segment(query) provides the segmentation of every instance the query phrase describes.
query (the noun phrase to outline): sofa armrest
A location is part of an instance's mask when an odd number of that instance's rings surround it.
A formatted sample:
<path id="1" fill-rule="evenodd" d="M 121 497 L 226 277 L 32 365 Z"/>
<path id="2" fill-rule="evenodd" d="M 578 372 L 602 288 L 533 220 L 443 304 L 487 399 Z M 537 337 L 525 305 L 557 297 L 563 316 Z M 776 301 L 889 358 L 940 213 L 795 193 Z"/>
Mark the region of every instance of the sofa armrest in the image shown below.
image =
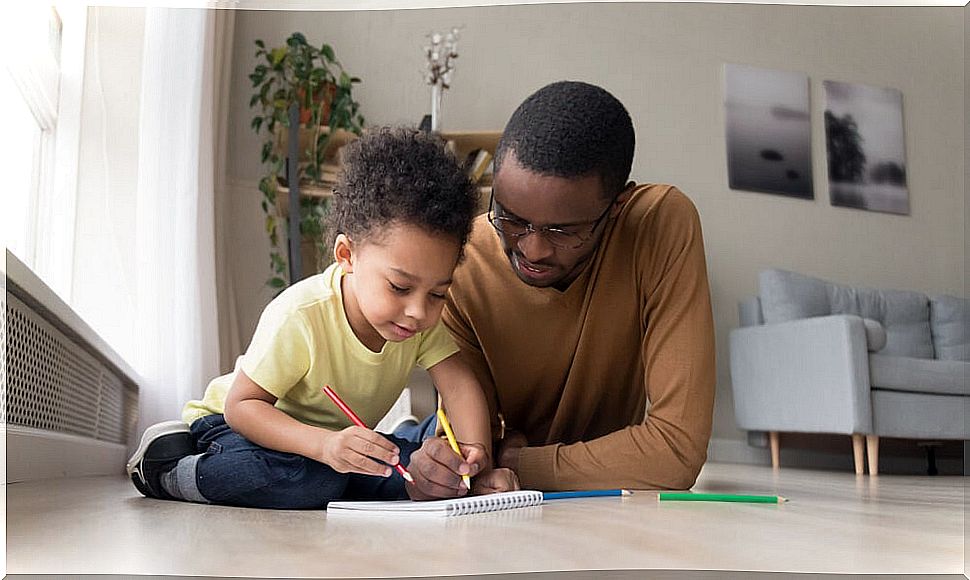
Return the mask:
<path id="1" fill-rule="evenodd" d="M 834 433 L 871 433 L 872 426 L 867 345 L 865 326 L 861 317 L 850 315 L 833 315 L 795 320 L 776 324 L 735 329 L 730 334 L 730 367 L 736 420 L 740 429 L 751 430 Z"/>

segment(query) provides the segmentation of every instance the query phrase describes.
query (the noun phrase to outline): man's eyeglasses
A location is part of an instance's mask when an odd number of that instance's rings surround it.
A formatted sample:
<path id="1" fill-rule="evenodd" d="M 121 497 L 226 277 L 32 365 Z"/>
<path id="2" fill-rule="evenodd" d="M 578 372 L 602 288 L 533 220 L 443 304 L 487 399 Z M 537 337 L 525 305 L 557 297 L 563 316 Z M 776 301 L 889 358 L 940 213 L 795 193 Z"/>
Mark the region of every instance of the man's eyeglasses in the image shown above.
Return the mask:
<path id="1" fill-rule="evenodd" d="M 561 249 L 578 249 L 591 240 L 594 232 L 602 220 L 607 216 L 615 201 L 614 197 L 610 203 L 594 221 L 583 224 L 575 224 L 581 227 L 580 231 L 569 230 L 554 226 L 542 226 L 538 228 L 529 223 L 516 218 L 496 214 L 500 212 L 504 213 L 504 209 L 495 201 L 493 192 L 490 196 L 488 215 L 487 219 L 496 230 L 503 235 L 515 239 L 522 238 L 530 234 L 540 234 L 552 245 Z"/>

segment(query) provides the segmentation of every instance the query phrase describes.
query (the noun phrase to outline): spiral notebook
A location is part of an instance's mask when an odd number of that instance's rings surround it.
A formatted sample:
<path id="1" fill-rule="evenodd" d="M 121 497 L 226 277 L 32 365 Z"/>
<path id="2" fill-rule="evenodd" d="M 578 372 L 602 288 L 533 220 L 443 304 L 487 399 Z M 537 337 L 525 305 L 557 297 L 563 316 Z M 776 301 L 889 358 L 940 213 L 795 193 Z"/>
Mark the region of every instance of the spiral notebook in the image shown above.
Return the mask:
<path id="1" fill-rule="evenodd" d="M 329 503 L 327 509 L 328 514 L 337 514 L 341 513 L 354 514 L 408 516 L 455 516 L 505 510 L 539 505 L 543 504 L 543 493 L 539 491 L 522 491 L 506 492 L 452 499 L 429 501 L 334 501 Z"/>

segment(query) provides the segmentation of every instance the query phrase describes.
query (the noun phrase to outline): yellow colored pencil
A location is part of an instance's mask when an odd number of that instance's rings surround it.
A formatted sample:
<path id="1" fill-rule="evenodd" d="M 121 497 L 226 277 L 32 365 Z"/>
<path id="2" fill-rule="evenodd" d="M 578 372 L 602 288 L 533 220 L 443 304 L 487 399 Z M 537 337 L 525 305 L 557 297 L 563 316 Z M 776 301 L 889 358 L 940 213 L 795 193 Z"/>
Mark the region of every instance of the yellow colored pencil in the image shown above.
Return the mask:
<path id="1" fill-rule="evenodd" d="M 437 408 L 437 417 L 445 432 L 448 441 L 452 449 L 463 459 L 459 446 L 451 426 L 442 408 Z M 471 489 L 470 477 L 467 475 L 462 475 L 462 479 L 467 489 Z"/>

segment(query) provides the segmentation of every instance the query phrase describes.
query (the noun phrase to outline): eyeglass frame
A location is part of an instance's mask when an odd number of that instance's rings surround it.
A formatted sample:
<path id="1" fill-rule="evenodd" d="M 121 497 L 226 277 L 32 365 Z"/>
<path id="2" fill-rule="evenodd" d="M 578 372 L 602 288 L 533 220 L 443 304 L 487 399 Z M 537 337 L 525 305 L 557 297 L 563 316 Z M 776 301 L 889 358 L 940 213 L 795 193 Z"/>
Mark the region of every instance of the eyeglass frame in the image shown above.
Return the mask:
<path id="1" fill-rule="evenodd" d="M 530 222 L 524 222 L 525 231 L 518 234 L 504 232 L 495 222 L 502 221 L 521 224 L 507 217 L 494 215 L 495 202 L 493 189 L 490 194 L 489 208 L 487 214 L 487 219 L 492 227 L 501 235 L 510 237 L 516 240 L 520 240 L 531 234 L 541 234 L 545 232 L 552 232 L 574 237 L 578 240 L 578 244 L 566 247 L 559 246 L 547 238 L 548 243 L 561 249 L 579 249 L 591 241 L 597 228 L 613 207 L 619 195 L 614 196 L 601 214 L 593 221 L 569 225 L 587 225 L 591 226 L 585 238 L 579 234 L 551 226 L 542 226 L 537 228 Z"/>

